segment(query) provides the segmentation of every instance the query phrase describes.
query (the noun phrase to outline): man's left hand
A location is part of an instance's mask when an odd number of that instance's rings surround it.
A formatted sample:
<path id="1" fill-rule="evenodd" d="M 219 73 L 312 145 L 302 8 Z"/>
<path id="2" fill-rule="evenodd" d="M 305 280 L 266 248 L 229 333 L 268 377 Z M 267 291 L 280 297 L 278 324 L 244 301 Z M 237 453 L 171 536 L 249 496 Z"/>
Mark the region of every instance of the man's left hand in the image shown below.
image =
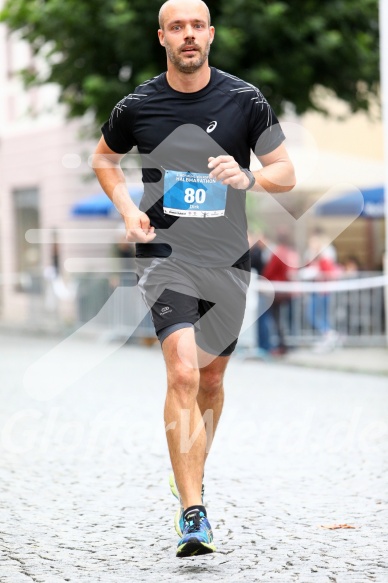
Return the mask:
<path id="1" fill-rule="evenodd" d="M 248 186 L 250 181 L 247 175 L 241 170 L 239 165 L 232 156 L 222 155 L 215 158 L 211 157 L 208 159 L 209 163 L 208 166 L 211 170 L 209 176 L 225 185 L 229 185 L 236 189 L 245 190 Z"/>

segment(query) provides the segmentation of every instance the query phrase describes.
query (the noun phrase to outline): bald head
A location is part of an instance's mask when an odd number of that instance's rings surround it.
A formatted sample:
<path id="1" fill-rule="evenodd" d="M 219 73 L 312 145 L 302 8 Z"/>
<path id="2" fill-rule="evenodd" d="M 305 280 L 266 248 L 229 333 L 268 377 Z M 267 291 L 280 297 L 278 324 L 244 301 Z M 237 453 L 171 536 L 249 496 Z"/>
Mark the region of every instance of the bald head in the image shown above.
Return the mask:
<path id="1" fill-rule="evenodd" d="M 200 11 L 199 14 L 204 14 L 210 27 L 211 19 L 210 12 L 206 4 L 203 0 L 167 0 L 161 7 L 159 13 L 159 27 L 164 30 L 164 27 L 170 8 L 178 8 L 181 6 L 187 8 L 190 4 L 190 7 L 196 8 Z"/>

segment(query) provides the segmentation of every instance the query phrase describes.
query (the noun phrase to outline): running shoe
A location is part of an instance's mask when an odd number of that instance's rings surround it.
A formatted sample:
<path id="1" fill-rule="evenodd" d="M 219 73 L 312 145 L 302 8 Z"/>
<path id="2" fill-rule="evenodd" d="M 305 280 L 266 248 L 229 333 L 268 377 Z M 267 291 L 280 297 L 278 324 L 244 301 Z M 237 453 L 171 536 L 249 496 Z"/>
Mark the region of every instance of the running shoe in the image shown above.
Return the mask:
<path id="1" fill-rule="evenodd" d="M 210 523 L 204 513 L 193 510 L 193 511 L 186 515 L 184 522 L 182 537 L 177 546 L 177 551 L 176 556 L 180 558 L 184 557 L 195 556 L 211 553 L 217 551 L 213 539 L 213 535 Z"/>
<path id="2" fill-rule="evenodd" d="M 184 521 L 183 515 L 184 511 L 177 486 L 176 485 L 175 478 L 173 472 L 171 472 L 169 477 L 169 481 L 170 489 L 172 493 L 179 501 L 180 505 L 175 514 L 174 519 L 174 526 L 178 536 L 183 537 Z M 202 504 L 204 504 L 204 493 L 205 489 L 203 483 L 202 485 L 201 495 L 202 499 Z"/>

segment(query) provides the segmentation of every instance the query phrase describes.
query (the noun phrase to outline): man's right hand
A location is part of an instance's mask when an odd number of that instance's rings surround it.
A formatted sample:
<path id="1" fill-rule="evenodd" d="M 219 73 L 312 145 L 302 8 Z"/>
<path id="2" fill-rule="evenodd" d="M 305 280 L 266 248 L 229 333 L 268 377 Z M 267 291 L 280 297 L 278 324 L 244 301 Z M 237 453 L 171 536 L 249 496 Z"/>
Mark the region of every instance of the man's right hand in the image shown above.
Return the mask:
<path id="1" fill-rule="evenodd" d="M 138 211 L 124 218 L 126 229 L 126 240 L 130 242 L 147 243 L 151 242 L 156 236 L 155 228 L 150 226 L 150 220 L 146 213 Z"/>
<path id="2" fill-rule="evenodd" d="M 149 217 L 138 209 L 128 196 L 128 190 L 126 184 L 125 177 L 120 166 L 120 162 L 124 155 L 115 152 L 107 145 L 103 136 L 102 136 L 93 155 L 93 167 L 99 181 L 103 189 L 114 204 L 117 210 L 123 218 L 126 226 L 126 238 L 128 242 L 150 243 L 156 236 L 154 227 L 151 227 Z"/>

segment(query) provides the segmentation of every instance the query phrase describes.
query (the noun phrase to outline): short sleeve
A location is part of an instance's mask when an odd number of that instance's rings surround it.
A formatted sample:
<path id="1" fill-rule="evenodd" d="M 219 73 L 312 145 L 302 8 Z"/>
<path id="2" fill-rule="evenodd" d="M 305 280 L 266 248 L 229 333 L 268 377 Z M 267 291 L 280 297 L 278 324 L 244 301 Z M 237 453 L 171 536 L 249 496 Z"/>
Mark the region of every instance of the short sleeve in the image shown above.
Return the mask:
<path id="1" fill-rule="evenodd" d="M 272 108 L 259 90 L 255 87 L 256 93 L 256 98 L 251 99 L 251 108 L 249 122 L 249 136 L 251 148 L 257 156 L 268 154 L 278 147 L 285 139 L 285 137 L 278 120 Z"/>
<path id="2" fill-rule="evenodd" d="M 102 133 L 109 148 L 115 152 L 120 154 L 124 154 L 131 150 L 136 144 L 133 134 L 133 124 L 135 116 L 135 109 L 132 102 L 128 96 L 121 100 L 112 110 L 109 120 L 105 122 L 101 128 Z"/>

